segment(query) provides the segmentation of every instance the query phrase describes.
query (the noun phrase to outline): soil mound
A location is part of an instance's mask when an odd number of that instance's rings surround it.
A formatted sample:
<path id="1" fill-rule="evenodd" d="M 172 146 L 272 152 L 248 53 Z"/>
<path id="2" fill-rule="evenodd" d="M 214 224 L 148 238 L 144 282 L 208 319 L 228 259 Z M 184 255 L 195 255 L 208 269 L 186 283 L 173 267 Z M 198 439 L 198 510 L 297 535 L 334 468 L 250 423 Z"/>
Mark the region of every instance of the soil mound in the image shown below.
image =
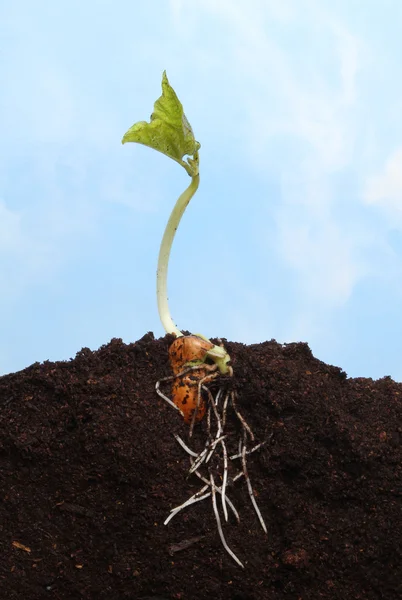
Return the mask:
<path id="1" fill-rule="evenodd" d="M 118 338 L 94 352 L 84 348 L 71 361 L 37 363 L 20 372 L 0 377 L 0 587 L 3 600 L 134 599 L 203 600 L 207 598 L 242 600 L 320 600 L 395 600 L 402 597 L 402 385 L 391 380 L 349 379 L 342 370 L 315 359 L 306 343 L 281 345 L 273 341 L 248 346 L 224 341 L 232 360 L 239 409 L 264 446 L 249 457 L 248 467 L 255 494 L 269 533 L 264 534 L 249 499 L 244 481 L 235 482 L 231 497 L 241 517 L 239 525 L 231 518 L 223 525 L 227 541 L 245 565 L 244 571 L 232 560 L 221 545 L 210 500 L 205 500 L 183 510 L 165 527 L 163 523 L 171 510 L 201 488 L 196 476 L 188 476 L 189 457 L 172 435 L 176 432 L 185 439 L 188 429 L 177 412 L 155 394 L 155 381 L 170 374 L 167 356 L 171 336 L 157 340 L 149 333 L 136 343 L 126 345 Z M 205 438 L 205 421 L 195 427 L 194 440 Z"/>

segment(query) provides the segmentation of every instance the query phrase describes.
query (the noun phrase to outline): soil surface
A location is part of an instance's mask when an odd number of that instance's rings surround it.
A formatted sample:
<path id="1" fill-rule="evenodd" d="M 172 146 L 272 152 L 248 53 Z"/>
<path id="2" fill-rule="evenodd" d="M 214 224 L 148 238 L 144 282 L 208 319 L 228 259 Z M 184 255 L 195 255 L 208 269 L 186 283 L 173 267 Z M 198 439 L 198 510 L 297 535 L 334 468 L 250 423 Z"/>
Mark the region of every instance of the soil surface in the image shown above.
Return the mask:
<path id="1" fill-rule="evenodd" d="M 274 341 L 253 345 L 224 342 L 232 358 L 239 409 L 259 440 L 267 443 L 248 457 L 248 469 L 255 495 L 268 530 L 264 533 L 251 503 L 244 478 L 227 489 L 241 517 L 238 524 L 231 513 L 223 528 L 228 544 L 244 564 L 244 570 L 235 563 L 221 545 L 210 497 L 181 511 L 167 526 L 163 524 L 171 509 L 185 501 L 204 485 L 195 475 L 188 476 L 189 457 L 173 436 L 179 433 L 191 448 L 204 444 L 206 432 L 205 420 L 196 426 L 192 440 L 180 415 L 155 393 L 155 381 L 170 374 L 167 352 L 171 336 L 156 340 L 149 334 L 129 346 L 116 339 L 94 352 L 84 348 L 70 362 L 37 363 L 20 372 L 0 377 L 0 595 L 2 600 L 135 599 L 203 600 L 208 598 L 242 600 L 401 599 L 402 590 L 402 385 L 391 380 L 349 379 L 342 370 L 315 359 L 306 343 L 281 345 Z"/>

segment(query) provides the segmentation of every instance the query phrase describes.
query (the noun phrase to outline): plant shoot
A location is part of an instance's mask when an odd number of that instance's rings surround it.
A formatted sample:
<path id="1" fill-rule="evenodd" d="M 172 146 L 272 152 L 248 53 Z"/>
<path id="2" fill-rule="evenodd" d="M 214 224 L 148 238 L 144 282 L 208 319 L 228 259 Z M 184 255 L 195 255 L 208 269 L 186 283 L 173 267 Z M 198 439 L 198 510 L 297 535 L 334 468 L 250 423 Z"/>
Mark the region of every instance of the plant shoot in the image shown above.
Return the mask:
<path id="1" fill-rule="evenodd" d="M 182 332 L 178 329 L 171 316 L 168 304 L 167 283 L 168 266 L 171 249 L 175 234 L 185 210 L 199 186 L 199 154 L 200 144 L 195 138 L 191 127 L 184 113 L 183 107 L 169 81 L 165 71 L 162 77 L 162 94 L 154 104 L 154 109 L 149 122 L 142 121 L 134 124 L 126 133 L 123 138 L 122 143 L 133 142 L 147 146 L 162 153 L 175 161 L 183 167 L 191 178 L 191 183 L 178 199 L 169 218 L 162 240 L 159 253 L 157 272 L 157 301 L 160 318 L 165 331 L 178 337 L 183 336 Z M 208 359 L 212 360 L 223 375 L 230 372 L 229 362 L 230 358 L 223 347 L 212 344 L 210 348 L 202 358 L 202 362 Z"/>

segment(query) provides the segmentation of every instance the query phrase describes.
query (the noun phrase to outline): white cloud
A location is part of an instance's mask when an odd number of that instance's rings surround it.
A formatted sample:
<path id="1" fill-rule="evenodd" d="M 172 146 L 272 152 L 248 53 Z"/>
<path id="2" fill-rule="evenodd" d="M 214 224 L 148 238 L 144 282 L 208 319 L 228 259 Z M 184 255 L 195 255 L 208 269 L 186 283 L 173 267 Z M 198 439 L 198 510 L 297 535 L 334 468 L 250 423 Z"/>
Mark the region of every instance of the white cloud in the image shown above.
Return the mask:
<path id="1" fill-rule="evenodd" d="M 23 236 L 21 230 L 21 217 L 17 212 L 10 210 L 2 199 L 0 199 L 0 250 L 3 251 L 15 252 L 21 247 L 23 240 Z"/>
<path id="2" fill-rule="evenodd" d="M 42 22 L 27 11 L 19 21 L 17 14 L 9 19 L 9 42 L 3 49 L 2 75 L 3 87 L 0 99 L 0 117 L 2 136 L 0 143 L 1 170 L 0 191 L 0 260 L 3 266 L 0 272 L 0 290 L 2 302 L 7 302 L 31 286 L 45 283 L 51 288 L 54 273 L 64 264 L 68 263 L 91 238 L 98 226 L 103 201 L 114 201 L 128 177 L 129 159 L 126 152 L 122 160 L 123 168 L 119 169 L 118 155 L 123 150 L 120 142 L 122 131 L 116 131 L 117 115 L 103 97 L 96 100 L 89 84 L 83 88 L 79 80 L 80 68 L 73 72 L 67 67 L 59 47 L 50 52 L 48 38 L 41 32 Z M 129 190 L 125 189 L 125 195 L 128 204 Z"/>
<path id="3" fill-rule="evenodd" d="M 245 123 L 239 125 L 249 133 L 248 142 L 251 160 L 263 166 L 261 155 L 265 156 L 274 135 L 285 135 L 308 144 L 325 167 L 337 169 L 343 167 L 350 156 L 350 148 L 353 144 L 353 132 L 352 121 L 345 112 L 355 101 L 360 42 L 338 19 L 333 18 L 314 4 L 310 7 L 310 11 L 302 11 L 298 2 L 276 2 L 257 0 L 246 3 L 234 0 L 203 0 L 195 6 L 179 0 L 171 0 L 171 6 L 175 22 L 180 24 L 178 35 L 184 29 L 187 38 L 192 27 L 194 35 L 208 20 L 210 27 L 223 42 L 218 56 L 214 57 L 220 64 L 224 55 L 225 78 L 232 84 L 234 78 L 239 85 L 235 87 L 233 100 L 246 110 L 241 113 Z M 337 73 L 327 69 L 328 53 L 335 54 Z M 302 51 L 301 45 L 312 40 L 310 54 Z M 210 54 L 216 54 L 216 44 L 211 44 Z M 299 24 L 308 34 L 300 35 Z M 278 34 L 278 27 L 283 35 Z"/>
<path id="4" fill-rule="evenodd" d="M 277 230 L 276 241 L 279 252 L 287 265 L 293 269 L 298 281 L 298 296 L 300 309 L 305 311 L 307 306 L 320 307 L 320 313 L 323 314 L 322 308 L 328 311 L 342 307 L 350 298 L 356 285 L 368 272 L 366 261 L 362 258 L 363 250 L 372 243 L 372 233 L 352 223 L 345 225 L 341 211 L 336 212 L 336 198 L 324 171 L 318 174 L 303 172 L 297 178 L 289 176 L 283 179 L 283 197 L 275 211 Z"/>
<path id="5" fill-rule="evenodd" d="M 367 204 L 375 206 L 381 210 L 393 227 L 402 227 L 402 148 L 399 148 L 390 155 L 382 169 L 374 175 L 367 178 L 364 185 L 363 197 Z"/>
<path id="6" fill-rule="evenodd" d="M 47 273 L 50 266 L 54 261 L 54 252 L 38 234 L 28 227 L 22 211 L 13 210 L 8 207 L 4 200 L 0 200 L 0 289 L 1 293 L 0 301 L 2 305 L 12 302 L 14 298 L 31 284 L 37 281 L 43 273 Z"/>
<path id="7" fill-rule="evenodd" d="M 372 233 L 351 219 L 346 226 L 338 203 L 345 203 L 334 189 L 335 178 L 355 161 L 358 123 L 358 76 L 366 58 L 364 43 L 331 8 L 326 9 L 321 2 L 308 2 L 303 9 L 298 1 L 278 2 L 256 0 L 246 3 L 234 0 L 205 0 L 194 5 L 176 0 L 171 2 L 176 22 L 191 28 L 195 23 L 200 31 L 207 21 L 210 32 L 216 29 L 220 40 L 219 62 L 224 61 L 226 78 L 229 86 L 234 85 L 233 102 L 238 103 L 241 114 L 241 129 L 245 146 L 244 158 L 259 175 L 280 182 L 281 198 L 267 208 L 261 219 L 276 223 L 276 232 L 267 245 L 267 262 L 271 261 L 274 252 L 292 272 L 296 281 L 297 302 L 291 320 L 296 334 L 306 330 L 307 323 L 311 332 L 321 330 L 319 325 L 312 327 L 315 318 L 327 322 L 332 311 L 343 307 L 351 297 L 356 285 L 369 272 L 363 252 L 373 241 Z M 258 235 L 267 237 L 260 225 Z M 218 49 L 211 43 L 211 55 Z M 288 330 L 285 337 L 292 339 L 292 332 Z"/>
<path id="8" fill-rule="evenodd" d="M 356 80 L 359 69 L 359 58 L 361 41 L 339 25 L 334 27 L 334 31 L 337 41 L 338 51 L 340 66 L 341 81 L 342 83 L 340 99 L 343 105 L 352 105 L 356 100 Z"/>

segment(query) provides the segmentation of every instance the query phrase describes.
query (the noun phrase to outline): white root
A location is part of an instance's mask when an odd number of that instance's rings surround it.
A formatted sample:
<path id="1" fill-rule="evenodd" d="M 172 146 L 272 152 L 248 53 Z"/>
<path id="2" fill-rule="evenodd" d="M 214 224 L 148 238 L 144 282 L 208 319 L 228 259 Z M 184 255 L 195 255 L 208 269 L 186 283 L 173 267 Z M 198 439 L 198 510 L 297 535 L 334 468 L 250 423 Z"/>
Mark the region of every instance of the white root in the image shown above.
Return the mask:
<path id="1" fill-rule="evenodd" d="M 233 513 L 238 523 L 240 522 L 240 517 L 238 512 L 232 502 L 226 494 L 225 495 L 226 501 L 228 506 L 229 506 Z M 208 485 L 210 485 L 210 481 L 204 477 L 198 472 L 200 471 L 194 471 L 195 475 L 200 478 L 200 480 L 207 484 Z M 215 484 L 215 488 L 218 493 L 222 494 L 222 488 Z M 232 481 L 239 479 L 239 477 L 243 476 L 243 474 L 241 471 Z"/>
<path id="2" fill-rule="evenodd" d="M 212 492 L 203 493 L 208 489 L 209 485 L 206 485 L 189 499 L 179 506 L 171 509 L 170 514 L 166 520 L 164 521 L 164 525 L 167 525 L 169 521 L 181 511 L 181 510 L 190 505 L 200 501 L 210 496 Z"/>
<path id="3" fill-rule="evenodd" d="M 200 467 L 205 460 L 205 459 L 207 455 L 207 448 L 205 448 L 198 456 L 196 460 L 189 470 L 189 474 L 191 474 Z"/>
<path id="4" fill-rule="evenodd" d="M 175 439 L 176 439 L 181 446 L 190 456 L 194 457 L 198 457 L 198 454 L 189 448 L 185 443 L 180 437 L 178 434 L 174 434 Z"/>
<path id="5" fill-rule="evenodd" d="M 226 424 L 226 421 L 227 409 L 229 398 L 229 393 L 228 391 L 225 397 L 223 406 L 222 423 L 222 427 L 224 428 Z"/>
<path id="6" fill-rule="evenodd" d="M 211 381 L 215 378 L 219 376 L 219 372 L 215 372 L 202 378 L 198 383 L 197 399 L 197 403 L 191 420 L 189 432 L 189 436 L 191 439 L 193 431 L 200 404 L 201 404 L 201 397 L 202 389 L 204 388 L 204 384 Z M 210 370 L 214 368 L 215 367 L 210 367 Z"/>
<path id="7" fill-rule="evenodd" d="M 210 404 L 214 413 L 218 427 L 216 434 L 215 441 L 211 445 L 211 449 L 205 462 L 208 463 L 211 458 L 217 443 L 223 439 L 222 434 L 223 429 L 222 428 L 220 416 L 217 408 L 216 403 L 209 389 L 203 386 L 203 388 L 207 393 L 209 398 Z"/>
<path id="8" fill-rule="evenodd" d="M 215 440 L 214 440 L 210 446 L 210 450 L 205 462 L 208 463 L 210 460 L 214 452 L 216 447 L 219 443 L 223 443 L 223 441 L 227 436 L 225 435 L 223 435 L 221 436 Z"/>
<path id="9" fill-rule="evenodd" d="M 238 473 L 233 479 L 232 477 L 232 482 L 235 483 L 236 481 L 242 477 L 244 477 L 244 473 L 242 472 Z"/>
<path id="10" fill-rule="evenodd" d="M 223 532 L 221 518 L 217 504 L 216 495 L 220 493 L 222 510 L 225 521 L 228 522 L 228 507 L 238 523 L 241 517 L 226 492 L 242 477 L 245 479 L 250 499 L 263 530 L 267 534 L 267 528 L 257 503 L 248 472 L 247 463 L 247 456 L 255 452 L 267 443 L 267 439 L 249 448 L 249 443 L 254 442 L 255 437 L 250 427 L 238 409 L 236 401 L 236 392 L 228 391 L 224 394 L 222 385 L 214 398 L 206 383 L 220 375 L 216 372 L 212 373 L 213 366 L 209 374 L 201 379 L 198 385 L 197 406 L 190 425 L 189 438 L 192 434 L 198 409 L 201 403 L 201 394 L 205 392 L 208 398 L 207 419 L 206 417 L 207 437 L 204 448 L 199 452 L 195 452 L 179 435 L 175 434 L 175 439 L 189 456 L 190 464 L 189 474 L 194 474 L 205 484 L 201 489 L 179 506 L 173 508 L 164 523 L 168 524 L 170 520 L 186 507 L 210 497 L 212 498 L 212 505 L 221 542 L 226 551 L 239 566 L 244 568 L 243 564 L 228 545 Z M 228 412 L 231 407 L 241 425 L 242 433 L 239 440 L 237 453 L 229 455 L 227 443 L 228 434 L 225 433 Z M 172 401 L 160 391 L 159 386 L 162 381 L 171 381 L 176 377 L 167 377 L 156 383 L 156 392 L 174 408 L 182 412 Z M 216 465 L 209 468 L 209 476 L 205 477 L 199 469 L 205 469 L 207 464 L 215 457 L 219 462 L 210 463 Z M 241 470 L 232 475 L 233 468 L 230 462 L 241 458 Z M 222 481 L 222 485 L 216 485 L 212 470 L 220 463 L 218 474 Z M 184 370 L 179 375 L 204 367 L 198 365 Z"/>
<path id="11" fill-rule="evenodd" d="M 167 396 L 160 391 L 159 387 L 161 382 L 168 379 L 172 380 L 174 378 L 172 377 L 168 378 L 164 378 L 164 380 L 159 380 L 156 384 L 155 388 L 158 395 L 167 402 L 170 406 L 176 410 L 178 410 L 181 414 L 183 417 L 183 414 L 179 407 L 174 404 Z"/>
<path id="12" fill-rule="evenodd" d="M 248 455 L 253 453 L 259 449 L 264 445 L 265 445 L 267 441 L 263 441 L 255 446 L 249 450 L 246 451 L 246 455 Z M 229 457 L 230 460 L 234 460 L 240 458 L 241 458 L 242 454 L 241 452 L 238 453 Z"/>
<path id="13" fill-rule="evenodd" d="M 247 435 L 245 430 L 244 433 L 242 453 L 242 464 L 244 476 L 246 480 L 248 490 L 250 498 L 261 525 L 265 533 L 267 533 L 267 529 L 265 523 L 258 506 L 255 498 L 250 479 L 248 475 L 246 458 L 246 454 L 247 450 L 246 445 Z"/>
<path id="14" fill-rule="evenodd" d="M 222 393 L 222 387 L 220 387 L 215 398 L 215 403 L 217 407 L 219 404 L 220 397 Z"/>
<path id="15" fill-rule="evenodd" d="M 224 470 L 222 484 L 222 492 L 221 497 L 223 514 L 226 522 L 228 521 L 228 514 L 226 504 L 226 491 L 228 472 L 228 456 L 225 442 L 221 439 L 221 444 L 223 452 L 223 458 Z"/>
<path id="16" fill-rule="evenodd" d="M 224 435 L 210 443 L 207 448 L 206 448 L 198 455 L 197 459 L 189 470 L 189 474 L 193 473 L 196 470 L 204 463 L 207 464 L 212 456 L 218 443 L 222 442 L 227 436 Z"/>
<path id="17" fill-rule="evenodd" d="M 249 434 L 252 441 L 254 441 L 255 438 L 253 433 L 251 429 L 237 408 L 237 406 L 235 400 L 235 393 L 233 390 L 231 393 L 231 399 L 233 408 L 243 427 L 248 433 Z"/>
<path id="18" fill-rule="evenodd" d="M 244 568 L 244 566 L 228 545 L 224 536 L 221 524 L 221 522 L 216 500 L 216 490 L 214 480 L 212 473 L 210 473 L 210 478 L 212 493 L 212 502 L 213 508 L 221 541 L 225 549 L 228 553 L 233 559 L 240 567 Z"/>

